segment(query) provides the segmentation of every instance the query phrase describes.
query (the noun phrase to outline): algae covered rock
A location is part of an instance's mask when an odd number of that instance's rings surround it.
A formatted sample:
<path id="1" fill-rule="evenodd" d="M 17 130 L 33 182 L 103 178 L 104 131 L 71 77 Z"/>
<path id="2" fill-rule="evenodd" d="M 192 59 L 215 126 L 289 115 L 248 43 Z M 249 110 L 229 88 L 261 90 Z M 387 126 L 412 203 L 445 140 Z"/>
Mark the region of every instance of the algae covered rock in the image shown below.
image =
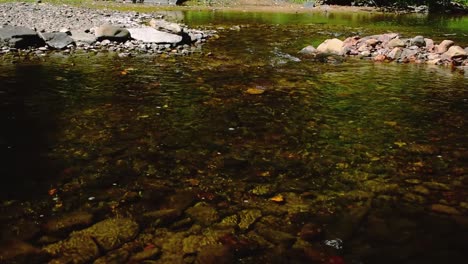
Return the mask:
<path id="1" fill-rule="evenodd" d="M 99 246 L 103 249 L 107 251 L 111 250 L 134 238 L 138 234 L 139 228 L 138 224 L 134 221 L 130 219 L 126 218 L 114 218 L 112 219 L 108 219 L 98 223 L 86 229 L 76 232 L 72 233 L 72 236 L 78 234 L 87 235 L 93 238 Z"/>
<path id="2" fill-rule="evenodd" d="M 240 222 L 238 225 L 241 230 L 246 230 L 250 228 L 252 224 L 254 224 L 262 215 L 261 211 L 257 209 L 247 209 L 240 212 L 239 213 Z"/>
<path id="3" fill-rule="evenodd" d="M 77 264 L 83 263 L 87 263 L 99 257 L 100 252 L 97 244 L 96 244 L 91 236 L 83 234 L 78 234 L 72 236 L 66 240 L 60 241 L 60 242 L 45 246 L 43 250 L 51 255 L 55 258 L 53 263 L 69 263 L 70 260 Z"/>
<path id="4" fill-rule="evenodd" d="M 216 209 L 205 203 L 199 203 L 194 206 L 186 210 L 186 213 L 193 219 L 197 222 L 205 226 L 207 226 L 216 222 L 219 220 L 219 215 Z"/>
<path id="5" fill-rule="evenodd" d="M 91 213 L 83 211 L 75 211 L 77 212 L 72 212 L 59 217 L 53 218 L 44 223 L 43 230 L 48 234 L 61 234 L 71 230 L 78 227 L 83 227 L 88 226 L 92 223 L 93 217 Z"/>

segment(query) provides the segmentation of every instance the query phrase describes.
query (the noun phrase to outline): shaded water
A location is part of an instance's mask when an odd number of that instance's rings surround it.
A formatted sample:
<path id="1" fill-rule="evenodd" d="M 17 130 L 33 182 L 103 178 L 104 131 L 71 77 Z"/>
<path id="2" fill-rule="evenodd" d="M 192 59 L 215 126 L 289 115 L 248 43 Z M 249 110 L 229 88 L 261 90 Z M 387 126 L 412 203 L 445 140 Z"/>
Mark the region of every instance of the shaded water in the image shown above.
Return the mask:
<path id="1" fill-rule="evenodd" d="M 446 68 L 417 65 L 382 64 L 350 59 L 338 64 L 321 63 L 297 56 L 297 51 L 309 43 L 316 44 L 329 37 L 343 38 L 356 33 L 365 35 L 394 30 L 409 37 L 419 34 L 441 40 L 448 35 L 462 45 L 468 44 L 466 17 L 450 20 L 412 16 L 403 18 L 390 16 L 349 15 L 193 13 L 186 14 L 185 22 L 192 26 L 207 26 L 220 29 L 220 38 L 203 46 L 204 53 L 183 57 L 164 58 L 144 55 L 134 58 L 120 58 L 115 54 L 77 54 L 70 56 L 51 55 L 39 61 L 13 63 L 9 61 L 2 62 L 0 72 L 2 179 L 2 223 L 11 228 L 20 218 L 43 224 L 49 217 L 80 209 L 90 211 L 99 219 L 115 216 L 140 217 L 143 212 L 170 207 L 164 199 L 181 190 L 190 190 L 194 195 L 192 203 L 203 201 L 216 210 L 221 219 L 248 210 L 260 209 L 262 217 L 246 229 L 234 228 L 235 239 L 220 241 L 236 248 L 235 259 L 240 263 L 330 263 L 328 257 L 343 256 L 347 263 L 446 263 L 463 260 L 466 243 L 467 197 L 468 180 L 466 170 L 468 156 L 466 114 L 468 110 L 468 80 L 466 75 Z M 320 226 L 325 232 L 312 239 L 297 239 L 307 222 Z M 202 220 L 202 227 L 215 228 L 217 221 Z M 437 211 L 438 204 L 454 209 L 457 213 Z M 35 245 L 42 230 L 27 237 Z M 344 248 L 333 248 L 338 238 L 344 242 Z M 259 95 L 248 94 L 251 88 L 265 91 Z M 253 234 L 259 234 L 269 241 L 262 244 Z M 200 224 L 195 216 L 188 228 Z M 169 254 L 163 251 L 159 262 L 163 262 Z M 228 29 L 234 25 L 241 25 L 240 31 Z M 177 230 L 167 223 L 161 227 Z M 146 229 L 141 233 L 159 232 Z M 3 236 L 13 235 L 5 230 Z"/>

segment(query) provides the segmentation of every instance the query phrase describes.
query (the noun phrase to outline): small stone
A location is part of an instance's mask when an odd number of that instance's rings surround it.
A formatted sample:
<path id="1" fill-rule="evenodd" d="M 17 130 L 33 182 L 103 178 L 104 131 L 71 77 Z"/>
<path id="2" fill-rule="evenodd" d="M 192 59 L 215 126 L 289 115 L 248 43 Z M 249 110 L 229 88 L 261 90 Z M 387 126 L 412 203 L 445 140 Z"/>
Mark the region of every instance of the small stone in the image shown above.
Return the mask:
<path id="1" fill-rule="evenodd" d="M 377 62 L 381 62 L 386 61 L 384 60 L 388 57 L 384 56 L 386 55 L 380 54 L 376 56 L 372 59 Z"/>
<path id="2" fill-rule="evenodd" d="M 379 43 L 380 43 L 380 41 L 374 38 L 369 38 L 371 39 L 368 39 L 365 41 L 366 45 L 374 47 Z"/>
<path id="3" fill-rule="evenodd" d="M 446 191 L 450 190 L 450 188 L 447 184 L 436 182 L 424 182 L 423 185 L 428 188 L 434 190 L 442 190 Z"/>
<path id="4" fill-rule="evenodd" d="M 389 59 L 394 60 L 395 60 L 399 59 L 402 53 L 402 48 L 398 47 L 395 47 L 387 56 Z"/>
<path id="5" fill-rule="evenodd" d="M 423 36 L 417 36 L 413 38 L 410 41 L 410 45 L 414 45 L 418 47 L 425 47 L 426 45 L 425 40 Z"/>
<path id="6" fill-rule="evenodd" d="M 421 185 L 416 186 L 414 188 L 414 192 L 425 195 L 429 195 L 430 193 L 429 189 L 428 189 L 425 187 Z"/>
<path id="7" fill-rule="evenodd" d="M 308 45 L 310 46 L 307 46 L 300 51 L 298 52 L 305 55 L 312 55 L 317 53 L 317 51 L 312 45 Z"/>
<path id="8" fill-rule="evenodd" d="M 457 209 L 446 205 L 438 204 L 434 204 L 432 205 L 431 206 L 431 210 L 435 212 L 440 213 L 452 215 L 459 215 L 461 214 Z"/>
<path id="9" fill-rule="evenodd" d="M 405 47 L 406 45 L 404 41 L 398 38 L 395 38 L 391 40 L 387 43 L 387 47 L 389 48 L 393 48 L 392 49 L 396 47 Z"/>

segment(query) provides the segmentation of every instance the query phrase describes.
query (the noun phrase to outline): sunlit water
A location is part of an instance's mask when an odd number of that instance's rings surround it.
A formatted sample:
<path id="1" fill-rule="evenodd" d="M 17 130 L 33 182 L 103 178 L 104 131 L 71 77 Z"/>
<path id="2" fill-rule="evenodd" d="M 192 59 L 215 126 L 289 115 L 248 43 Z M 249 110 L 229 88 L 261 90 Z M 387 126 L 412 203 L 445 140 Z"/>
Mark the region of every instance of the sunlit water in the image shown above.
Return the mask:
<path id="1" fill-rule="evenodd" d="M 42 60 L 14 63 L 7 61 L 0 64 L 2 187 L 5 209 L 15 199 L 29 202 L 30 211 L 19 216 L 37 219 L 42 213 L 46 217 L 79 208 L 101 207 L 112 199 L 104 195 L 114 186 L 139 193 L 144 199 L 143 179 L 163 180 L 170 191 L 192 188 L 205 200 L 212 196 L 217 197 L 212 204 L 226 214 L 247 208 L 260 208 L 265 216 L 280 217 L 269 227 L 296 235 L 302 223 L 319 223 L 329 230 L 321 245 L 332 245 L 335 238 L 342 239 L 345 246 L 332 254 L 343 255 L 348 263 L 457 263 L 464 258 L 466 246 L 466 207 L 468 146 L 466 116 L 468 109 L 468 78 L 462 73 L 443 67 L 389 63 L 373 63 L 365 60 L 349 59 L 341 63 L 322 63 L 299 56 L 296 51 L 309 44 L 317 44 L 329 37 L 343 38 L 355 34 L 366 35 L 387 32 L 400 32 L 405 36 L 423 35 L 438 40 L 449 38 L 462 45 L 468 44 L 467 18 L 429 20 L 418 16 L 403 17 L 360 15 L 272 14 L 188 13 L 184 21 L 191 26 L 207 26 L 219 30 L 220 38 L 205 44 L 202 53 L 190 56 L 165 58 L 150 56 L 120 58 L 115 54 L 78 54 L 71 56 L 51 55 Z M 256 263 L 260 260 L 281 263 L 310 263 L 290 249 L 275 250 L 238 256 L 241 263 Z M 432 213 L 429 206 L 444 203 L 462 212 L 456 217 Z M 448 187 L 429 188 L 429 195 L 412 190 L 426 182 L 436 182 Z M 51 189 L 58 189 L 61 194 L 60 206 L 46 194 Z M 354 208 L 367 207 L 365 219 L 351 217 Z M 267 199 L 279 194 L 285 196 L 285 204 L 277 204 Z M 139 211 L 125 206 L 119 214 L 135 216 Z M 264 94 L 252 95 L 246 91 L 251 88 L 264 90 Z M 2 221 L 9 223 L 16 215 L 5 213 Z M 134 205 L 142 210 L 150 208 L 136 200 Z M 350 222 L 352 227 L 343 232 L 335 231 Z M 241 30 L 228 29 L 240 24 Z"/>

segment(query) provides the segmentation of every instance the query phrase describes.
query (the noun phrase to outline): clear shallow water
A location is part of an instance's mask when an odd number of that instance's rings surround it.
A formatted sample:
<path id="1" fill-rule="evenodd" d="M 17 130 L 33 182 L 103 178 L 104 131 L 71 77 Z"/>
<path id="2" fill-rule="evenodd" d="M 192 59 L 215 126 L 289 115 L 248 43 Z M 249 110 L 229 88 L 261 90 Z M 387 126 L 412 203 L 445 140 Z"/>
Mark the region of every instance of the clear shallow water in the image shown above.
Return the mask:
<path id="1" fill-rule="evenodd" d="M 387 22 L 378 17 L 354 15 L 331 18 L 300 15 L 243 14 L 239 17 L 225 13 L 188 13 L 185 23 L 194 26 L 228 27 L 241 24 L 241 30 L 220 30 L 220 38 L 203 46 L 204 53 L 186 57 L 165 58 L 146 56 L 122 59 L 113 54 L 79 54 L 69 57 L 54 55 L 39 61 L 13 63 L 5 60 L 0 67 L 2 139 L 0 143 L 4 163 L 1 167 L 4 224 L 9 226 L 19 219 L 33 219 L 40 223 L 50 217 L 81 209 L 93 211 L 100 219 L 116 215 L 138 217 L 143 212 L 165 207 L 164 202 L 151 200 L 152 180 L 164 186 L 165 195 L 188 188 L 197 194 L 194 202 L 204 201 L 217 210 L 222 218 L 247 209 L 260 209 L 263 216 L 249 231 L 264 234 L 266 229 L 280 231 L 296 237 L 305 223 L 313 223 L 325 229 L 323 236 L 307 245 L 292 245 L 281 240 L 271 242 L 274 246 L 244 252 L 234 257 L 240 263 L 276 262 L 307 263 L 315 260 L 316 252 L 343 256 L 347 263 L 442 263 L 462 260 L 465 246 L 467 181 L 466 168 L 468 156 L 466 116 L 468 105 L 468 79 L 462 73 L 441 67 L 379 63 L 351 59 L 339 64 L 320 63 L 299 56 L 296 52 L 309 43 L 319 42 L 331 36 L 347 37 L 352 32 L 381 33 L 383 29 L 440 38 L 440 33 L 430 24 L 411 22 L 425 19 L 416 17 Z M 467 28 L 456 28 L 461 19 L 444 24 L 446 20 L 435 22 L 466 44 Z M 434 204 L 442 204 L 458 211 L 456 216 L 430 209 Z M 338 238 L 344 241 L 345 248 L 336 250 L 325 245 Z M 134 199 L 113 208 L 128 193 L 135 194 Z M 284 201 L 278 204 L 268 199 L 282 194 Z M 261 95 L 248 94 L 250 88 L 265 90 Z M 236 230 L 233 234 L 239 238 L 248 233 L 244 230 Z M 58 195 L 47 195 L 50 189 L 58 189 Z M 378 21 L 368 28 L 368 21 Z M 30 241 L 36 244 L 37 234 Z"/>

